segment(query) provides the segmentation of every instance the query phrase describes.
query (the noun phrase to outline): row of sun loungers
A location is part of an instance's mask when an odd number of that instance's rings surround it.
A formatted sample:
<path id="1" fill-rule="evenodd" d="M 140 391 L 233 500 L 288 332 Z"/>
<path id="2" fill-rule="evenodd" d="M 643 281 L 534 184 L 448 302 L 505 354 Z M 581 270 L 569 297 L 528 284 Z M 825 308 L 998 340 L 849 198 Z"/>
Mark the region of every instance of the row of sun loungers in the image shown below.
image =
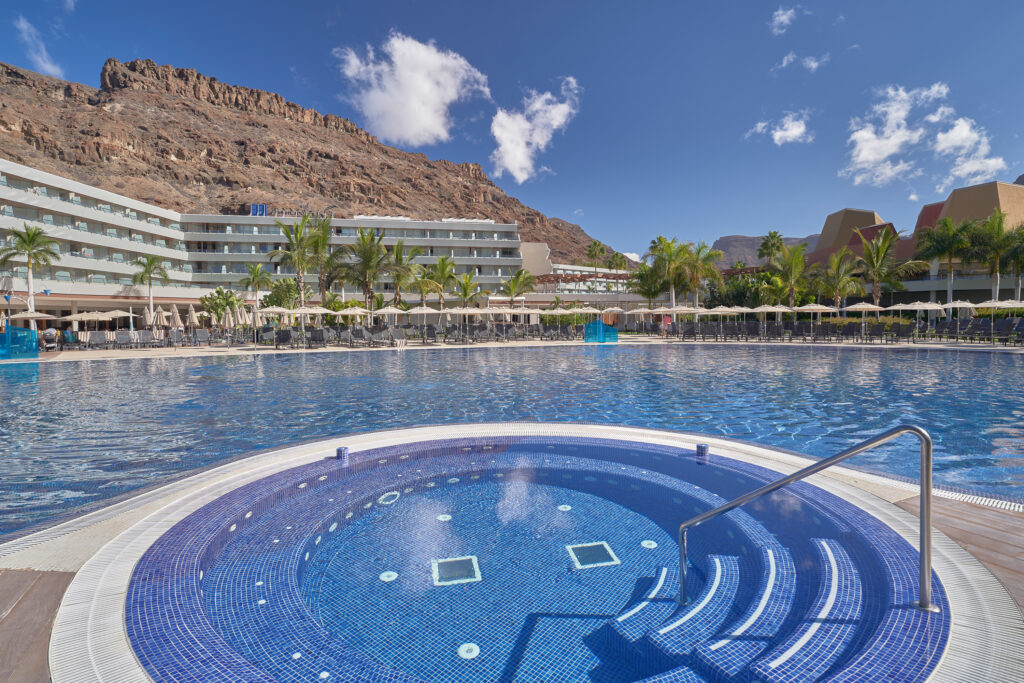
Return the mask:
<path id="1" fill-rule="evenodd" d="M 999 320 L 993 328 L 990 318 L 975 318 L 968 321 L 939 321 L 931 328 L 925 320 L 914 323 L 886 324 L 855 320 L 844 323 L 813 323 L 809 321 L 785 322 L 703 322 L 699 324 L 694 322 L 672 323 L 666 330 L 667 336 L 700 341 L 827 342 L 877 342 L 881 343 L 914 342 L 927 340 L 975 342 L 1001 342 L 1005 344 L 1024 344 L 1024 318 L 1010 318 Z"/>
<path id="2" fill-rule="evenodd" d="M 666 336 L 682 340 L 707 341 L 910 343 L 929 340 L 976 343 L 1024 344 L 1024 318 L 1006 318 L 994 322 L 988 318 L 974 318 L 969 320 L 943 320 L 930 327 L 927 322 L 891 324 L 854 320 L 843 323 L 783 322 L 724 322 L 708 321 L 671 323 L 664 331 Z M 584 339 L 584 325 L 526 325 L 487 323 L 437 327 L 433 325 L 407 325 L 388 327 L 341 326 L 301 329 L 265 328 L 257 334 L 259 345 L 281 348 L 314 348 L 334 345 L 356 347 L 403 346 L 410 342 L 460 344 L 530 340 L 571 341 Z M 54 334 L 51 330 L 41 335 L 41 345 L 45 350 L 68 349 L 125 349 L 213 345 L 248 345 L 254 343 L 252 330 L 223 331 L 218 335 L 208 329 L 200 328 L 193 331 L 170 330 L 66 331 Z"/>
<path id="3" fill-rule="evenodd" d="M 304 338 L 301 332 L 295 329 L 268 330 L 260 335 L 261 344 L 272 345 L 276 348 L 323 347 L 331 345 L 342 345 L 352 347 L 402 346 L 412 341 L 427 343 L 461 344 L 491 342 L 509 342 L 532 339 L 557 340 L 574 340 L 583 338 L 583 326 L 554 326 L 499 324 L 450 325 L 440 329 L 434 325 L 410 325 L 387 327 L 341 326 L 306 330 Z"/>

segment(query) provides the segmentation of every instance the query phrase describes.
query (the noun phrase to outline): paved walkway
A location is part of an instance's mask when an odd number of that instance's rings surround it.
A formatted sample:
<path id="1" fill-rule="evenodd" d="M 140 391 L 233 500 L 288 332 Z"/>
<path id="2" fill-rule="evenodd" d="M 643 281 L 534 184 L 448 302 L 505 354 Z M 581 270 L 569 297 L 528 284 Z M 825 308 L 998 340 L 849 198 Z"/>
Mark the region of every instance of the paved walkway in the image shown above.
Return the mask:
<path id="1" fill-rule="evenodd" d="M 360 351 L 391 352 L 401 350 L 410 351 L 452 348 L 500 348 L 574 346 L 586 345 L 583 341 L 553 341 L 531 340 L 508 343 L 492 342 L 466 344 L 421 343 L 413 340 L 403 347 L 357 347 L 335 346 L 312 349 L 277 349 L 267 346 L 208 346 L 163 348 L 79 350 L 40 353 L 39 362 L 52 362 L 84 360 L 156 358 L 211 356 L 231 356 L 256 354 L 341 353 Z M 1024 347 L 1006 346 L 1002 344 L 966 343 L 953 343 L 930 341 L 914 343 L 848 343 L 826 342 L 682 341 L 678 339 L 646 335 L 621 335 L 618 345 L 720 345 L 772 347 L 777 346 L 803 346 L 809 348 L 848 348 L 886 350 L 922 350 L 931 349 L 994 353 L 1024 354 Z M 31 361 L 0 361 L 0 363 L 35 362 Z"/>

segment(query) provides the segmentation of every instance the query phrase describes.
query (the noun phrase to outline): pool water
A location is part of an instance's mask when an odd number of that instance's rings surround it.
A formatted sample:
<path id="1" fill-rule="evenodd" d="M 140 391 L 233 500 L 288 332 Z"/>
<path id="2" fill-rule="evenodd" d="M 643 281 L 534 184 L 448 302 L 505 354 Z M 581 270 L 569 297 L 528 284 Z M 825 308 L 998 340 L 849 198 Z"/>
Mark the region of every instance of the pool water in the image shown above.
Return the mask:
<path id="1" fill-rule="evenodd" d="M 894 350 L 781 346 L 711 345 L 607 347 L 463 349 L 125 360 L 0 365 L 0 541 L 28 527 L 185 473 L 258 450 L 331 435 L 416 425 L 516 420 L 612 423 L 724 435 L 822 457 L 900 423 L 915 422 L 935 438 L 935 483 L 1016 497 L 1024 484 L 1024 356 L 916 349 Z M 910 437 L 856 458 L 850 463 L 906 477 L 917 477 L 916 443 Z"/>
<path id="2" fill-rule="evenodd" d="M 932 580 L 936 613 L 915 610 L 917 552 L 893 531 L 852 505 L 803 482 L 710 521 L 690 533 L 688 605 L 680 608 L 676 529 L 682 520 L 777 477 L 776 473 L 715 455 L 699 460 L 692 451 L 640 443 L 579 438 L 495 437 L 408 444 L 354 453 L 350 465 L 332 458 L 282 472 L 225 495 L 182 520 L 154 543 L 134 568 L 126 605 L 126 629 L 137 658 L 154 680 L 330 680 L 471 682 L 496 681 L 658 681 L 867 679 L 924 681 L 939 662 L 949 634 L 949 609 L 942 583 Z"/>

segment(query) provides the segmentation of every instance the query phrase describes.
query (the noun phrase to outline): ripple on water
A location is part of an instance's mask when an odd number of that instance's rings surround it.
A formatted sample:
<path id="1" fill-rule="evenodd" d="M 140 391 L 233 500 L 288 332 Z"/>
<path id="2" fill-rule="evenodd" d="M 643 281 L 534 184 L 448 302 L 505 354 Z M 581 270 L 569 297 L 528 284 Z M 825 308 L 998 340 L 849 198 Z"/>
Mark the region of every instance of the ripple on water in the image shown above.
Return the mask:
<path id="1" fill-rule="evenodd" d="M 371 429 L 473 421 L 533 420 L 614 423 L 721 434 L 823 457 L 903 421 L 920 423 L 936 440 L 936 483 L 1013 495 L 1024 480 L 1024 357 L 966 352 L 707 345 L 689 346 L 448 349 L 399 354 L 352 353 L 213 358 L 175 358 L 4 365 L 0 374 L 0 538 L 30 524 L 251 451 L 299 441 Z M 916 452 L 911 438 L 858 457 L 853 463 L 904 476 L 916 476 Z"/>

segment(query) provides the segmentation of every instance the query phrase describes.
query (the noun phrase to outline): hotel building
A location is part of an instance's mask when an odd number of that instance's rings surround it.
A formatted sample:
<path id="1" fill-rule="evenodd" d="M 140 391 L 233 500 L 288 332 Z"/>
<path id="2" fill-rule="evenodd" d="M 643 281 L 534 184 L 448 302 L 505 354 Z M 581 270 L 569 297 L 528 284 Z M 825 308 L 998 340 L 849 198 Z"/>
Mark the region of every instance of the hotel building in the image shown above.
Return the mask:
<path id="1" fill-rule="evenodd" d="M 96 309 L 125 308 L 148 301 L 145 285 L 132 285 L 132 275 L 138 270 L 131 262 L 141 256 L 160 256 L 169 279 L 153 287 L 154 300 L 161 305 L 192 303 L 219 286 L 245 294 L 238 283 L 245 277 L 245 264 L 261 263 L 279 279 L 293 275 L 290 269 L 269 263 L 268 254 L 285 242 L 275 219 L 288 223 L 298 219 L 272 216 L 181 214 L 0 158 L 0 246 L 6 245 L 6 229 L 23 229 L 24 224 L 39 227 L 59 242 L 60 258 L 49 268 L 33 268 L 36 310 L 58 315 Z M 402 239 L 407 247 L 420 247 L 424 253 L 414 262 L 430 266 L 442 255 L 453 257 L 458 274 L 472 272 L 483 289 L 494 290 L 522 265 L 517 225 L 470 219 L 416 220 L 403 217 L 357 216 L 331 219 L 333 248 L 354 242 L 357 228 L 376 230 L 383 235 L 383 244 L 390 246 Z M 0 269 L 0 291 L 13 294 L 12 309 L 24 309 L 27 290 L 26 267 L 17 260 Z M 351 284 L 346 291 L 334 289 L 348 298 L 363 296 Z M 387 297 L 392 285 L 384 280 L 377 289 Z M 306 280 L 315 285 L 315 276 Z"/>

